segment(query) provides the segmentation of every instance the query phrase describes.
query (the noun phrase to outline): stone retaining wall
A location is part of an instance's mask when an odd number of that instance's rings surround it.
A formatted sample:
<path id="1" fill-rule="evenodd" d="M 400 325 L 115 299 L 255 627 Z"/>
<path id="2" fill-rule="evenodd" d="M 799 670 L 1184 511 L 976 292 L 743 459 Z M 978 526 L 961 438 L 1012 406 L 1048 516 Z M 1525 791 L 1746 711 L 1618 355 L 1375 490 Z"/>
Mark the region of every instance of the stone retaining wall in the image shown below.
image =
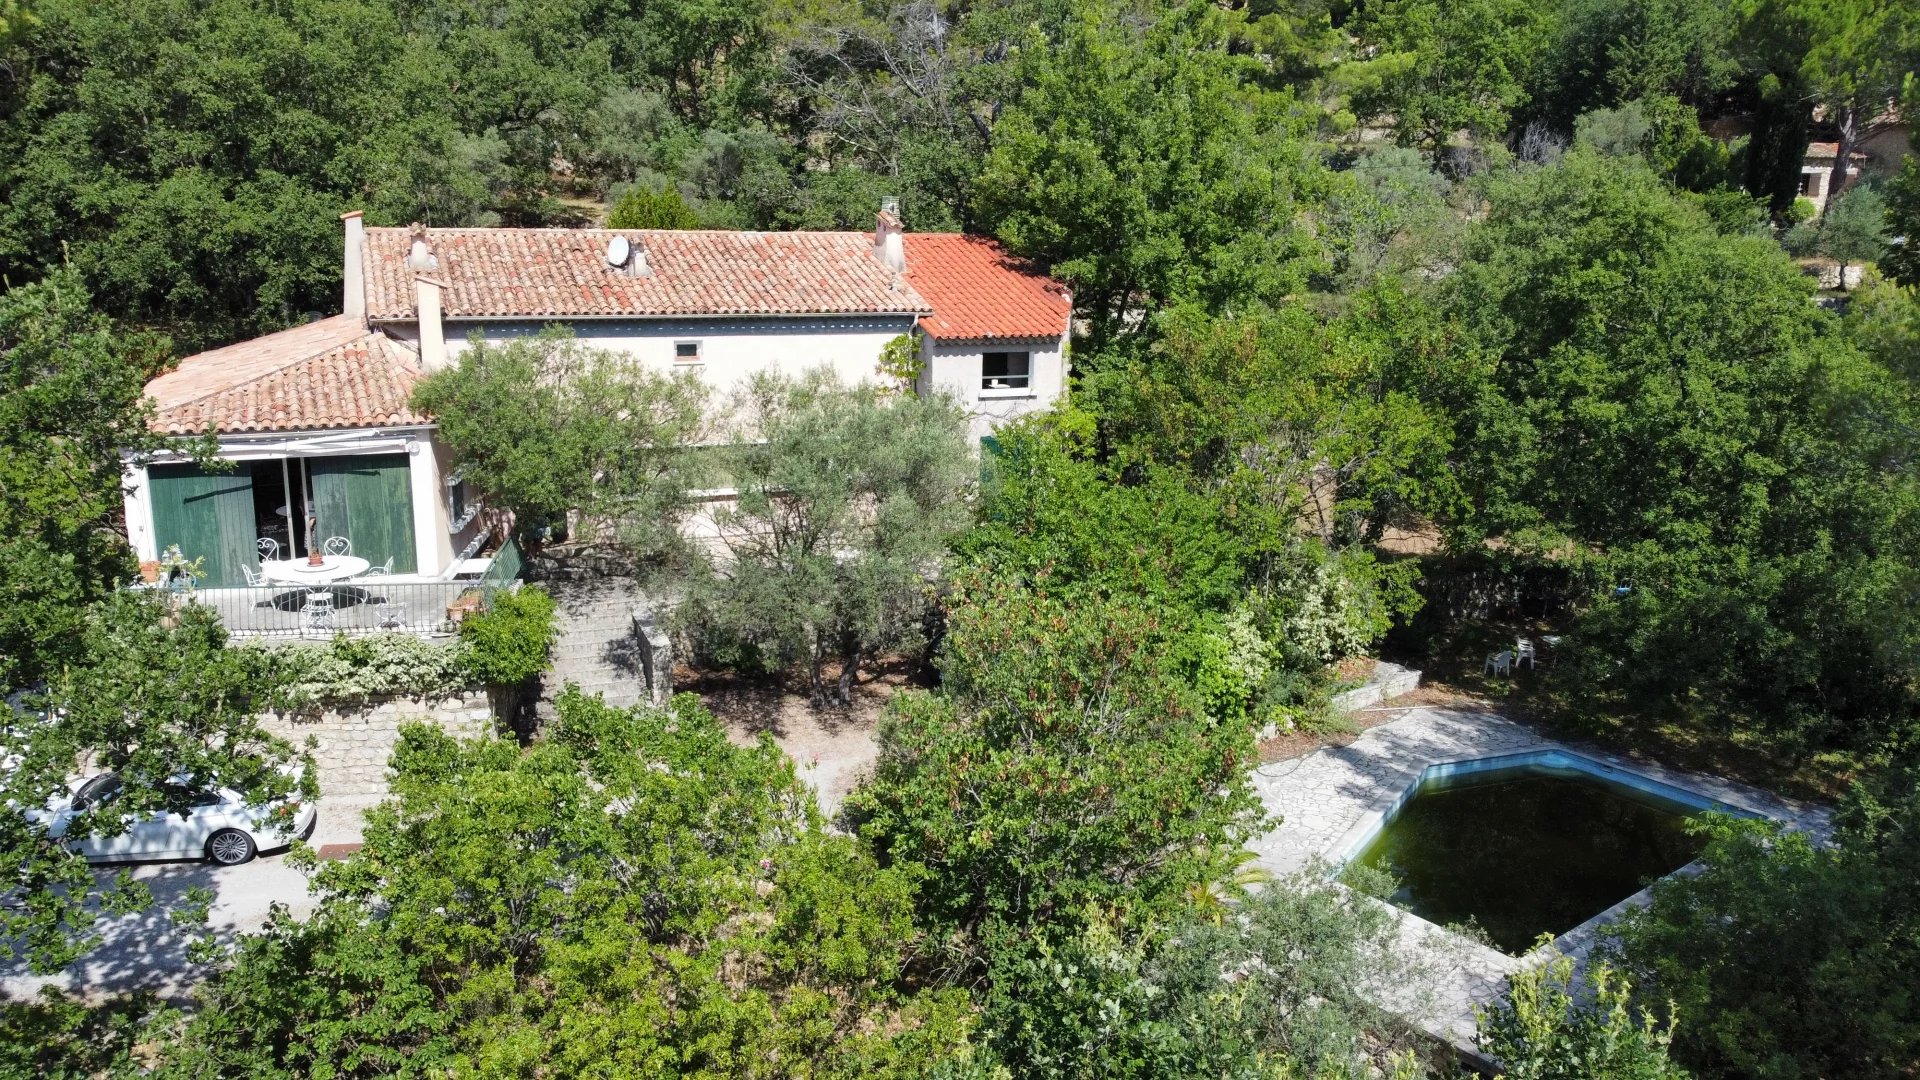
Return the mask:
<path id="1" fill-rule="evenodd" d="M 1333 696 L 1331 706 L 1337 712 L 1351 712 L 1370 707 L 1388 699 L 1412 692 L 1419 687 L 1422 675 L 1420 671 L 1383 661 L 1377 661 L 1373 672 L 1365 684 Z"/>
<path id="2" fill-rule="evenodd" d="M 304 749 L 310 735 L 318 743 L 313 755 L 323 796 L 383 796 L 388 788 L 388 763 L 403 721 L 427 721 L 458 737 L 471 737 L 494 730 L 494 714 L 485 691 L 476 691 L 440 700 L 409 698 L 376 699 L 354 708 L 287 715 L 271 713 L 263 718 L 263 727 Z"/>

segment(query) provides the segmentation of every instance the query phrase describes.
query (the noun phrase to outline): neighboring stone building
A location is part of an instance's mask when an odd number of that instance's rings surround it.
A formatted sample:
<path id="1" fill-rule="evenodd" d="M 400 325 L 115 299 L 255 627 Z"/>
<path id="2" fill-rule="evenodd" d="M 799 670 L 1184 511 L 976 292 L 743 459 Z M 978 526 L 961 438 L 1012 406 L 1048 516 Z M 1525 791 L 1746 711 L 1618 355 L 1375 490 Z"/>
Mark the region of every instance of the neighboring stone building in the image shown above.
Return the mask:
<path id="1" fill-rule="evenodd" d="M 1829 188 L 1838 152 L 1838 142 L 1814 142 L 1809 144 L 1801 165 L 1800 195 L 1814 203 L 1819 213 L 1823 213 L 1832 194 Z M 1849 184 L 1858 179 L 1869 160 L 1867 153 L 1857 151 L 1850 153 L 1846 174 Z"/>

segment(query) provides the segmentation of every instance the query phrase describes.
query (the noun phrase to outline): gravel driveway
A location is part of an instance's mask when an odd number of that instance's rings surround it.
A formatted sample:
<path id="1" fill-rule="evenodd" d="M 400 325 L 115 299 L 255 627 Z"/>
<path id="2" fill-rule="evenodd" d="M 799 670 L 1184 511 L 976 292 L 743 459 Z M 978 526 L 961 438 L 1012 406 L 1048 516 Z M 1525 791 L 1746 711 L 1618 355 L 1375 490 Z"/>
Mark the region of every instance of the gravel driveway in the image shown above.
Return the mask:
<path id="1" fill-rule="evenodd" d="M 212 888 L 216 897 L 209 913 L 209 925 L 223 941 L 262 926 L 272 904 L 281 903 L 300 916 L 314 908 L 306 875 L 288 864 L 284 852 L 262 855 L 245 864 L 231 867 L 186 861 L 132 864 L 133 876 L 149 886 L 156 902 L 144 911 L 107 922 L 101 927 L 105 942 L 66 971 L 54 976 L 33 976 L 23 960 L 0 962 L 0 999 L 31 999 L 43 986 L 54 985 L 89 998 L 134 990 L 151 990 L 169 999 L 185 999 L 201 976 L 201 969 L 186 958 L 187 939 L 170 925 L 168 914 L 194 885 Z M 316 829 L 309 842 L 314 846 L 359 842 L 363 810 L 377 800 L 322 799 Z M 109 879 L 120 867 L 106 867 L 99 872 Z"/>

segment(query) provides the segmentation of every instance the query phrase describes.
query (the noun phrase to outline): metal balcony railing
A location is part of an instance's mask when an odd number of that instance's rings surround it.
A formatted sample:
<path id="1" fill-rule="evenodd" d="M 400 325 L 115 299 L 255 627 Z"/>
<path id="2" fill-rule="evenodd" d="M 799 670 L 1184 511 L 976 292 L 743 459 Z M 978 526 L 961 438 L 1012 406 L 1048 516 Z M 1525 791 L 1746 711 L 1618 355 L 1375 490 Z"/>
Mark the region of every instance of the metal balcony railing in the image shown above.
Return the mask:
<path id="1" fill-rule="evenodd" d="M 515 586 L 523 563 L 517 547 L 510 541 L 495 554 L 486 572 L 474 580 L 439 580 L 377 576 L 354 579 L 320 587 L 272 585 L 259 587 L 202 588 L 176 592 L 178 602 L 212 607 L 233 637 L 328 637 L 342 632 L 351 635 L 398 632 L 426 635 L 457 634 L 459 622 L 468 615 L 488 608 L 495 593 Z"/>
<path id="2" fill-rule="evenodd" d="M 345 582 L 316 589 L 279 586 L 200 589 L 182 596 L 183 601 L 213 608 L 234 637 L 330 636 L 337 633 L 359 634 L 402 632 L 426 635 L 456 633 L 461 617 L 485 607 L 486 597 L 478 581 L 397 581 L 374 578 Z"/>

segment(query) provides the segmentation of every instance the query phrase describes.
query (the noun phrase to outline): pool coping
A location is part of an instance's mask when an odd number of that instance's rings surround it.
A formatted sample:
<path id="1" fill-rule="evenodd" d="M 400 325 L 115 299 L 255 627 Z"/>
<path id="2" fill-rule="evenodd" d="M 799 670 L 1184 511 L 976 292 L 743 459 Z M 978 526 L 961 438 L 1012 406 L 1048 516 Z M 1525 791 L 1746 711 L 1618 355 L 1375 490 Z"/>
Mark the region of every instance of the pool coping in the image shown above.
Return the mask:
<path id="1" fill-rule="evenodd" d="M 1435 769 L 1553 761 L 1689 805 L 1778 821 L 1787 829 L 1808 831 L 1823 839 L 1831 828 L 1826 808 L 1787 800 L 1757 787 L 1549 740 L 1498 714 L 1418 707 L 1394 721 L 1371 728 L 1346 747 L 1327 747 L 1293 761 L 1272 763 L 1255 770 L 1255 785 L 1269 811 L 1283 813 L 1281 825 L 1249 843 L 1259 865 L 1280 877 L 1311 865 L 1332 875 L 1368 842 Z M 1583 969 L 1607 928 L 1629 909 L 1650 903 L 1650 888 L 1643 888 L 1542 946 L 1515 957 L 1380 900 L 1401 918 L 1400 947 L 1446 953 L 1445 968 L 1433 993 L 1446 1002 L 1431 1014 L 1406 1018 L 1473 1060 L 1482 1060 L 1473 1044 L 1477 1010 L 1502 999 L 1509 976 L 1566 955 Z M 1687 876 L 1701 871 L 1697 860 L 1666 876 Z M 1330 833 L 1322 809 L 1345 818 Z"/>

